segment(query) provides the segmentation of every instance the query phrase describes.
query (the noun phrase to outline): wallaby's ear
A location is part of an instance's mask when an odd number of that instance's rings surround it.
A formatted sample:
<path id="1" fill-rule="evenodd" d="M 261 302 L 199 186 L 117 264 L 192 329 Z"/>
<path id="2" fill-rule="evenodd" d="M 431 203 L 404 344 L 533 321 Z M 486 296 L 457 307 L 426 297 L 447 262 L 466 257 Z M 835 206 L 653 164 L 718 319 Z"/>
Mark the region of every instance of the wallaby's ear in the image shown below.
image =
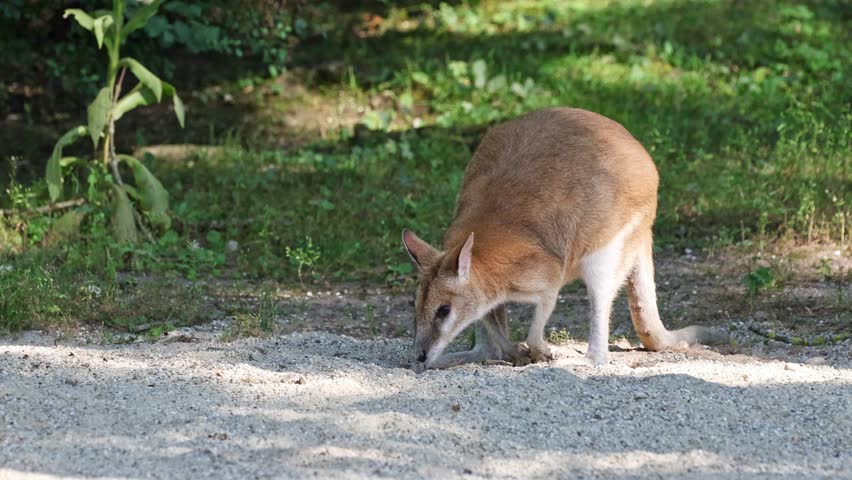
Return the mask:
<path id="1" fill-rule="evenodd" d="M 472 251 L 474 243 L 474 233 L 471 232 L 459 254 L 458 261 L 458 278 L 460 282 L 465 282 L 469 279 L 472 257 Z"/>
<path id="2" fill-rule="evenodd" d="M 402 233 L 402 241 L 409 255 L 414 263 L 421 269 L 433 264 L 440 255 L 440 252 L 421 239 L 410 230 L 404 229 Z"/>

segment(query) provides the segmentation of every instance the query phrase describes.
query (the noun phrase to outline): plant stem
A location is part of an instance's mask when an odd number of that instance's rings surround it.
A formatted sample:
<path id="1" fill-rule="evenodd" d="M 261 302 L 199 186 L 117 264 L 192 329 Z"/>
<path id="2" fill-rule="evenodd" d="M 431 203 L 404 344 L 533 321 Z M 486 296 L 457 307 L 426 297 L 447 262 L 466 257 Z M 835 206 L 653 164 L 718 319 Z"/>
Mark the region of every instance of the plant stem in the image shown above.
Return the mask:
<path id="1" fill-rule="evenodd" d="M 115 134 L 115 119 L 111 112 L 109 116 L 107 142 L 109 146 L 109 150 L 108 154 L 109 162 L 111 168 L 117 184 L 121 185 L 123 183 L 118 166 L 117 161 L 114 138 Z M 112 106 L 114 109 L 120 95 L 123 82 L 126 72 L 126 68 L 122 68 L 117 82 L 114 87 L 113 92 L 114 92 Z"/>
<path id="2" fill-rule="evenodd" d="M 0 209 L 0 216 L 19 214 L 48 213 L 58 210 L 79 206 L 85 204 L 87 201 L 83 198 L 78 198 L 43 206 L 24 210 L 10 209 Z"/>

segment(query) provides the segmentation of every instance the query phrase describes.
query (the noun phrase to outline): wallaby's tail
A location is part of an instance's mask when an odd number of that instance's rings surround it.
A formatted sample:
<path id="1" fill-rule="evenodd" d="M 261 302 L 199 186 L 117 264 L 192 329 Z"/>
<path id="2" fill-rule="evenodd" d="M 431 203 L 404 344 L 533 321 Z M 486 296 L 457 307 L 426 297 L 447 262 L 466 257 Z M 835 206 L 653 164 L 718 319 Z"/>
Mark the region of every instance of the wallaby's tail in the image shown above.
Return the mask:
<path id="1" fill-rule="evenodd" d="M 660 320 L 656 299 L 651 237 L 649 232 L 647 238 L 637 254 L 636 264 L 628 277 L 627 288 L 631 317 L 636 332 L 645 347 L 650 350 L 657 351 L 667 349 L 683 343 L 692 344 L 718 344 L 728 342 L 728 337 L 725 333 L 705 327 L 691 326 L 682 329 L 671 331 L 667 330 Z"/>
<path id="2" fill-rule="evenodd" d="M 684 328 L 667 332 L 672 336 L 672 341 L 676 344 L 684 342 L 690 344 L 716 345 L 728 343 L 730 339 L 726 333 L 710 328 L 698 326 L 689 326 Z"/>

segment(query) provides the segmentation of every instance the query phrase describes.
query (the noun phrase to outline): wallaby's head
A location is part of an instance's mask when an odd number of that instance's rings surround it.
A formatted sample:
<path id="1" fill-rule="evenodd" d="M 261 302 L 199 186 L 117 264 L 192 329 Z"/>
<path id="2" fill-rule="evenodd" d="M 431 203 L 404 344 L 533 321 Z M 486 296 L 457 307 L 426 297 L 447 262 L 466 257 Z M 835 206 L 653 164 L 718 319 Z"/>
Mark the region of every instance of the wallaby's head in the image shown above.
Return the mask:
<path id="1" fill-rule="evenodd" d="M 474 239 L 472 232 L 465 242 L 445 252 L 438 251 L 409 230 L 404 230 L 402 236 L 404 246 L 418 269 L 418 281 L 415 302 L 415 328 L 414 351 L 415 368 L 430 368 L 448 345 L 458 334 L 483 314 L 484 297 L 479 290 L 475 271 L 472 267 Z"/>

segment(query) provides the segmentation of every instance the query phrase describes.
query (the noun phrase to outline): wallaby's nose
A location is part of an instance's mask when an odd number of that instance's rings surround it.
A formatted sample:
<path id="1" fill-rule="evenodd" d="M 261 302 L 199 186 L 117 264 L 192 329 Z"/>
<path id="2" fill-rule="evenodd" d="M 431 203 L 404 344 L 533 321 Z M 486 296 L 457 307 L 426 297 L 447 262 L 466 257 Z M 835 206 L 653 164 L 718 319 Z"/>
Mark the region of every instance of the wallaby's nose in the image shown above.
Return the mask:
<path id="1" fill-rule="evenodd" d="M 417 361 L 421 363 L 425 362 L 427 358 L 427 354 L 426 351 L 422 351 L 418 357 L 417 356 Z"/>

